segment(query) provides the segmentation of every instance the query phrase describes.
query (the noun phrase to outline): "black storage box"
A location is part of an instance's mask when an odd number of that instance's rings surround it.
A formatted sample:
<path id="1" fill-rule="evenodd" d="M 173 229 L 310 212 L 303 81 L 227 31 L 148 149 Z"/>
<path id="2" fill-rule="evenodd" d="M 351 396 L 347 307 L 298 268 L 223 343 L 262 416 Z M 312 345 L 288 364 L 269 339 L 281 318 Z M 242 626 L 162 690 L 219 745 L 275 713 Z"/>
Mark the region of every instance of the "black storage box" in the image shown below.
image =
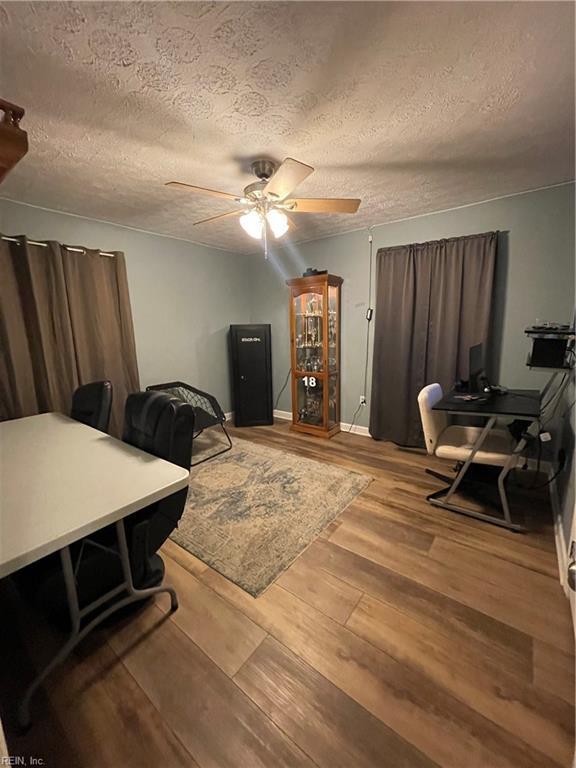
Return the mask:
<path id="1" fill-rule="evenodd" d="M 562 368 L 566 366 L 566 355 L 568 340 L 567 338 L 536 338 L 532 339 L 533 343 L 532 352 L 530 358 L 530 367 L 553 368 Z"/>

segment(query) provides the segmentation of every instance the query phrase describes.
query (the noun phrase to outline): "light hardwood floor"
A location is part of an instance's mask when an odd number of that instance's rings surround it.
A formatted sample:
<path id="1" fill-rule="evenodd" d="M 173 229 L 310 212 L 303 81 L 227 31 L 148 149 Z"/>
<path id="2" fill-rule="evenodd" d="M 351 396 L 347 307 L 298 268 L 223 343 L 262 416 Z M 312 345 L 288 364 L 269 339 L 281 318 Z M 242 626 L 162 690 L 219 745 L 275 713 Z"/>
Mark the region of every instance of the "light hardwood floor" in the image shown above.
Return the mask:
<path id="1" fill-rule="evenodd" d="M 13 754 L 42 757 L 47 768 L 125 768 L 198 766 L 202 768 L 419 768 L 529 768 L 571 765 L 574 735 L 574 676 L 573 635 L 568 604 L 559 585 L 551 521 L 545 491 L 516 494 L 516 505 L 526 510 L 531 532 L 522 536 L 429 506 L 424 497 L 440 485 L 424 473 L 424 467 L 441 464 L 421 454 L 345 433 L 328 442 L 290 432 L 286 423 L 270 427 L 234 430 L 232 435 L 372 474 L 375 480 L 263 595 L 256 600 L 170 541 L 163 549 L 168 579 L 178 590 L 181 608 L 170 616 L 165 595 L 128 619 L 89 638 L 69 663 L 55 672 L 34 703 L 35 724 L 25 736 L 11 728 L 9 708 L 36 665 L 48 655 L 56 639 L 37 625 L 5 583 L 1 601 L 3 620 L 1 705 Z"/>

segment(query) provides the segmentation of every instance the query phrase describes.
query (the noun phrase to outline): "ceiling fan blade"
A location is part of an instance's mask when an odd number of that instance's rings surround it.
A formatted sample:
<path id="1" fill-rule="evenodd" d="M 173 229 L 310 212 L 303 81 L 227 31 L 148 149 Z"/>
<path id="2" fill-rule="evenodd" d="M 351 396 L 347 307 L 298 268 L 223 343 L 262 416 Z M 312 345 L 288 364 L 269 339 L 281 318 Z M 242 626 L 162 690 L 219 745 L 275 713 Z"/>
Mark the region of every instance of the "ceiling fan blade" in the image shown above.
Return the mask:
<path id="1" fill-rule="evenodd" d="M 241 209 L 217 215 L 201 220 L 194 222 L 193 225 L 194 226 L 207 223 L 221 219 L 229 217 L 236 216 L 246 213 L 246 209 Z"/>
<path id="2" fill-rule="evenodd" d="M 165 183 L 165 186 L 175 188 L 180 188 L 207 195 L 231 200 L 240 201 L 242 198 L 236 195 L 224 192 L 187 184 L 185 183 L 174 181 Z"/>
<path id="3" fill-rule="evenodd" d="M 303 199 L 297 198 L 285 200 L 284 203 L 292 213 L 355 213 L 360 206 L 361 200 L 357 199 L 339 199 L 335 198 L 327 199 Z"/>
<path id="4" fill-rule="evenodd" d="M 278 199 L 284 199 L 288 195 L 305 179 L 314 171 L 314 168 L 291 158 L 286 158 L 272 176 L 262 191 L 265 194 Z"/>

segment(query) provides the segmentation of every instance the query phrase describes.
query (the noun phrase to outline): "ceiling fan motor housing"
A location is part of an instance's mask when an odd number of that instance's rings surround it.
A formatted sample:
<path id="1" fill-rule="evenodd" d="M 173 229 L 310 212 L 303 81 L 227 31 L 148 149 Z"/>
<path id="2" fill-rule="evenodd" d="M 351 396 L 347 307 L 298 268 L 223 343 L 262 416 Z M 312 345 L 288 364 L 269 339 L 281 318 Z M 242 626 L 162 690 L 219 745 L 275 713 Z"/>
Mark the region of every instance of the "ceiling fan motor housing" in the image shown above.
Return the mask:
<path id="1" fill-rule="evenodd" d="M 274 173 L 276 169 L 276 165 L 273 161 L 266 159 L 252 161 L 251 167 L 252 171 L 261 181 L 268 180 Z"/>
<path id="2" fill-rule="evenodd" d="M 251 170 L 260 180 L 250 184 L 244 188 L 244 196 L 249 199 L 254 200 L 264 200 L 263 190 L 274 173 L 276 169 L 276 165 L 273 161 L 265 159 L 256 160 L 251 163 Z"/>

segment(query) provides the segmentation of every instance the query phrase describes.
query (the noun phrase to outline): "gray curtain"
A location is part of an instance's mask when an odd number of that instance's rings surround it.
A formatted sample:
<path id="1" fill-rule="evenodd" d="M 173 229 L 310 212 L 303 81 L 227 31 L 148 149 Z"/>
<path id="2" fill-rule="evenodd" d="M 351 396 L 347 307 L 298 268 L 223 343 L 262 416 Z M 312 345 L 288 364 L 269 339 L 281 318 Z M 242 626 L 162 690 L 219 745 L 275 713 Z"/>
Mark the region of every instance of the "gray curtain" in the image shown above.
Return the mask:
<path id="1" fill-rule="evenodd" d="M 93 251 L 73 252 L 56 243 L 48 243 L 47 247 L 32 245 L 22 236 L 16 244 L 0 239 L 0 421 L 49 411 L 70 412 L 72 393 L 77 386 L 96 380 L 111 379 L 114 390 L 110 431 L 117 436 L 121 434 L 124 404 L 127 394 L 140 389 L 131 312 L 124 258 L 120 252 L 109 258 Z"/>
<path id="2" fill-rule="evenodd" d="M 437 382 L 448 391 L 457 379 L 468 377 L 468 353 L 471 345 L 487 342 L 488 338 L 497 243 L 497 232 L 482 234 L 424 243 L 379 249 L 376 260 L 376 304 L 370 420 L 370 433 L 374 438 L 389 440 L 403 446 L 422 446 L 423 442 L 417 399 L 418 393 L 427 384 Z"/>

